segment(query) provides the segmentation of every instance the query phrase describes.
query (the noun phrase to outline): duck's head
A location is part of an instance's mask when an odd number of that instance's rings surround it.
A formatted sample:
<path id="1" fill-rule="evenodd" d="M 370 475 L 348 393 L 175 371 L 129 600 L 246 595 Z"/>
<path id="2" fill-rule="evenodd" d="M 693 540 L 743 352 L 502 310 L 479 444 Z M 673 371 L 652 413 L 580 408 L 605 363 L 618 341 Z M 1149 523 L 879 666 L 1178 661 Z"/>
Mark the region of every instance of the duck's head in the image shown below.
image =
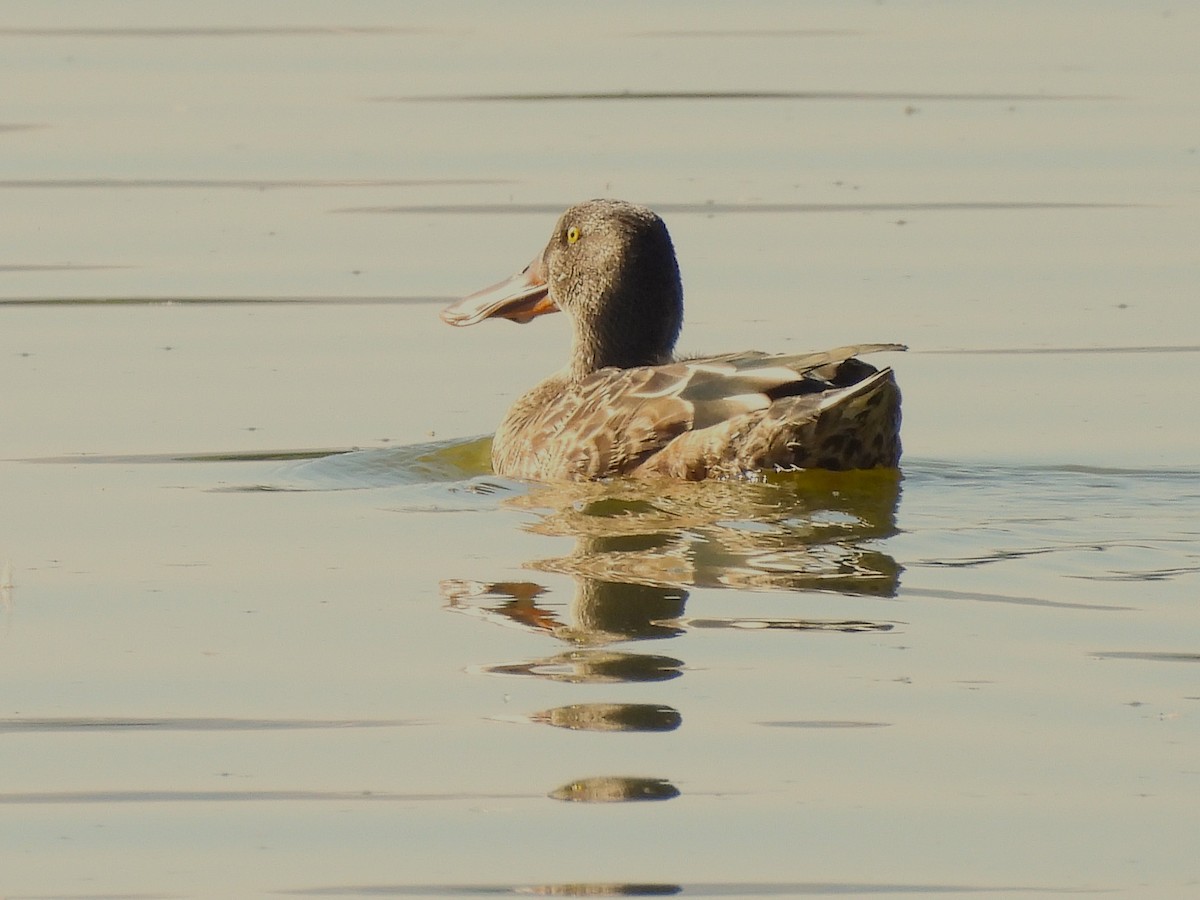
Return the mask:
<path id="1" fill-rule="evenodd" d="M 579 377 L 606 366 L 626 367 L 658 364 L 669 361 L 682 324 L 682 289 L 673 245 L 664 222 L 647 208 L 617 200 L 592 200 L 569 208 L 558 221 L 545 249 L 521 272 L 511 278 L 469 296 L 441 312 L 443 320 L 455 326 L 472 325 L 486 318 L 506 318 L 521 324 L 548 312 L 565 311 L 574 323 L 572 374 Z"/>

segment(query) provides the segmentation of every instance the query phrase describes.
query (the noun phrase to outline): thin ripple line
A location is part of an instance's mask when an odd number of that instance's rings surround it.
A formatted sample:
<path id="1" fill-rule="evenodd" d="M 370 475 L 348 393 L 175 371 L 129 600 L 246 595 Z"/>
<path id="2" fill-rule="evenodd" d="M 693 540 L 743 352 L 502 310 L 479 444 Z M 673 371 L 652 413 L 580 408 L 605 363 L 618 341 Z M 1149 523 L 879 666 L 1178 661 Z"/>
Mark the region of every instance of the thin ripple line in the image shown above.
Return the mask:
<path id="1" fill-rule="evenodd" d="M 89 804 L 100 803 L 229 802 L 331 801 L 336 802 L 359 801 L 389 802 L 482 800 L 505 799 L 542 799 L 540 794 L 448 792 L 444 793 L 401 793 L 381 791 L 253 790 L 193 790 L 115 790 L 111 791 L 57 791 L 0 793 L 0 805 Z"/>
<path id="2" fill-rule="evenodd" d="M 97 177 L 92 178 L 16 179 L 0 180 L 0 189 L 80 189 L 103 188 L 158 189 L 235 189 L 258 190 L 348 188 L 476 186 L 508 184 L 513 182 L 503 179 L 463 178 L 432 179 L 237 179 Z"/>
<path id="3" fill-rule="evenodd" d="M 615 101 L 651 101 L 674 100 L 678 101 L 721 100 L 751 101 L 768 100 L 926 102 L 1002 102 L 1095 101 L 1121 99 L 1113 95 L 1091 95 L 980 93 L 835 91 L 738 90 L 682 91 L 623 90 L 583 92 L 528 92 L 494 93 L 382 95 L 366 98 L 373 102 L 536 102 Z"/>
<path id="4" fill-rule="evenodd" d="M 1189 353 L 1200 352 L 1200 345 L 1127 345 L 1123 346 L 1002 348 L 956 349 L 915 349 L 914 353 L 934 355 L 1028 355 L 1039 354 L 1060 355 L 1064 354 L 1149 353 Z"/>
<path id="5" fill-rule="evenodd" d="M 947 202 L 867 203 L 646 203 L 659 213 L 686 214 L 874 212 L 1034 210 L 1116 209 L 1140 207 L 1144 204 L 1104 202 L 1014 201 L 951 201 Z M 509 204 L 379 205 L 336 208 L 333 213 L 376 214 L 448 214 L 453 215 L 520 214 L 559 215 L 569 204 L 541 203 Z"/>
<path id="6" fill-rule="evenodd" d="M 1062 887 L 1027 885 L 949 883 L 859 882 L 757 882 L 697 882 L 691 883 L 621 882 L 523 883 L 458 884 L 360 883 L 295 888 L 278 892 L 293 896 L 432 896 L 436 897 L 497 896 L 626 897 L 685 895 L 689 897 L 763 897 L 976 894 L 1057 894 L 1112 893 L 1113 887 Z"/>
<path id="7" fill-rule="evenodd" d="M 114 306 L 197 305 L 276 305 L 299 304 L 324 305 L 426 305 L 447 304 L 459 298 L 455 296 L 374 295 L 346 296 L 300 295 L 256 296 L 166 296 L 120 297 L 87 296 L 65 297 L 0 297 L 0 308 L 7 306 Z M 90 266 L 86 267 L 45 267 L 46 270 L 85 268 L 122 268 L 113 266 Z M 13 267 L 14 271 L 25 271 L 31 267 Z M 6 267 L 0 266 L 0 271 L 7 271 Z"/>
<path id="8" fill-rule="evenodd" d="M 135 266 L 112 264 L 1 264 L 0 272 L 53 272 L 76 271 L 88 271 L 135 268 Z"/>
<path id="9" fill-rule="evenodd" d="M 464 29 L 437 29 L 384 26 L 269 26 L 263 27 L 235 26 L 231 27 L 177 27 L 163 28 L 141 27 L 60 27 L 24 28 L 16 27 L 0 28 L 0 37 L 65 37 L 128 38 L 190 37 L 258 37 L 341 36 L 452 34 L 470 33 Z"/>
<path id="10" fill-rule="evenodd" d="M 383 728 L 421 724 L 414 720 L 341 720 L 301 719 L 256 719 L 221 717 L 198 718 L 126 717 L 13 717 L 0 720 L 0 733 L 63 732 L 150 731 L 156 732 L 175 731 L 240 731 Z"/>

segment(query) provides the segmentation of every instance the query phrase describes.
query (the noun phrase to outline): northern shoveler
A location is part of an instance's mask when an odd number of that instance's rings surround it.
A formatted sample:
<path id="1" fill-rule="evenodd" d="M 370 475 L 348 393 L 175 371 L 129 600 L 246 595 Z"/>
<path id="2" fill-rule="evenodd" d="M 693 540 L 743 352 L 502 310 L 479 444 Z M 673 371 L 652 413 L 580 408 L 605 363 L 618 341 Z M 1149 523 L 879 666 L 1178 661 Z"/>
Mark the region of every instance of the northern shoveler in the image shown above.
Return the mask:
<path id="1" fill-rule="evenodd" d="M 594 479 L 625 475 L 685 478 L 740 477 L 757 471 L 801 468 L 848 469 L 897 466 L 900 455 L 900 394 L 890 368 L 878 369 L 854 357 L 869 352 L 906 349 L 901 344 L 864 344 L 799 355 L 772 355 L 753 351 L 677 360 L 673 352 L 683 319 L 682 289 L 674 248 L 663 220 L 647 208 L 616 200 L 593 200 L 569 208 L 558 220 L 547 246 L 521 273 L 467 297 L 441 312 L 445 322 L 461 327 L 496 317 L 524 323 L 547 312 L 564 311 L 572 322 L 574 336 L 569 366 L 524 394 L 510 409 L 494 437 L 491 460 L 497 474 L 542 481 Z"/>

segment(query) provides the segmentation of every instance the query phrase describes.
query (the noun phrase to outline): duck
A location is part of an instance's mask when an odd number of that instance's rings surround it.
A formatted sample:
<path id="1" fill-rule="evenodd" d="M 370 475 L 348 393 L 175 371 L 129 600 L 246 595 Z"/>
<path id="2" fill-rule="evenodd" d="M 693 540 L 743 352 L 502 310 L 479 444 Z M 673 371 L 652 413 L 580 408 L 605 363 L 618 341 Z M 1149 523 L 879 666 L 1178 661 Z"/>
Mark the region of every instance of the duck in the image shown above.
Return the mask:
<path id="1" fill-rule="evenodd" d="M 619 200 L 597 199 L 570 206 L 559 218 L 544 249 L 520 273 L 463 298 L 441 312 L 442 321 L 461 328 L 497 318 L 525 324 L 542 315 L 562 311 L 571 322 L 572 344 L 567 366 L 524 393 L 508 411 L 493 437 L 491 460 L 496 475 L 539 482 L 663 477 L 688 480 L 754 478 L 764 473 L 804 469 L 844 470 L 898 467 L 900 456 L 900 393 L 892 369 L 862 362 L 861 354 L 907 349 L 896 343 L 859 344 L 811 353 L 779 354 L 752 351 L 679 358 L 674 349 L 683 324 L 683 290 L 676 253 L 664 220 L 647 207 Z"/>

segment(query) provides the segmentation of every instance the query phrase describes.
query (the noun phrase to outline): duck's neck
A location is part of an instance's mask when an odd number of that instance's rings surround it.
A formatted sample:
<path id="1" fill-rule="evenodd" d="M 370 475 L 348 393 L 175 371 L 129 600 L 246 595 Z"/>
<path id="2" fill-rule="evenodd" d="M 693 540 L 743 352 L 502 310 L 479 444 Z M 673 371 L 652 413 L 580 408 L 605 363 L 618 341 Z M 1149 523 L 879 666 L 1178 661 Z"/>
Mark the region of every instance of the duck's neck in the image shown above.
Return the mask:
<path id="1" fill-rule="evenodd" d="M 612 322 L 606 327 L 598 327 L 596 323 L 582 323 L 575 320 L 570 370 L 572 380 L 578 381 L 605 367 L 629 368 L 667 363 L 672 359 L 675 333 L 670 333 L 670 342 L 664 344 L 662 328 L 645 327 L 642 323 L 621 320 Z"/>
<path id="2" fill-rule="evenodd" d="M 683 311 L 682 291 L 677 268 L 672 266 L 657 275 L 618 279 L 608 294 L 572 307 L 573 340 L 570 373 L 573 380 L 580 380 L 604 367 L 628 368 L 666 364 L 672 360 L 676 341 L 682 325 Z"/>

